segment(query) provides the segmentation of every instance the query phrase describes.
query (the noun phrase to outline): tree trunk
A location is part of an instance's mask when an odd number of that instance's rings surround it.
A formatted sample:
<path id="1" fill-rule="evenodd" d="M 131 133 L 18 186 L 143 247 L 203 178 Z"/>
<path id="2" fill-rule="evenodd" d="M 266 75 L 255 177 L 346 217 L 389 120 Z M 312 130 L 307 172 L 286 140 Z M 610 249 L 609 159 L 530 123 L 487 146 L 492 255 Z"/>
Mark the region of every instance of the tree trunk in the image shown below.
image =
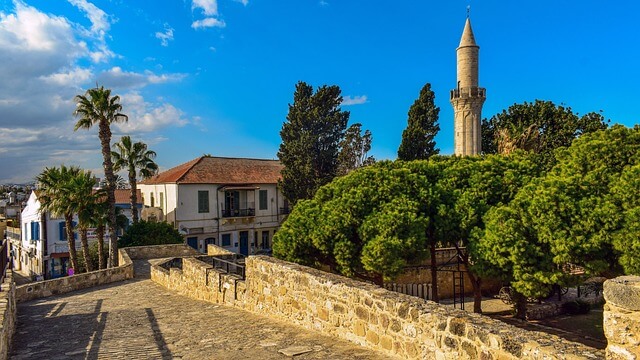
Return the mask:
<path id="1" fill-rule="evenodd" d="M 479 276 L 475 276 L 474 274 L 470 272 L 465 263 L 465 267 L 467 270 L 467 275 L 469 276 L 471 284 L 472 284 L 474 300 L 474 310 L 473 308 L 474 313 L 482 314 L 482 295 L 481 288 L 482 280 Z"/>
<path id="2" fill-rule="evenodd" d="M 130 196 L 131 204 L 131 209 L 133 225 L 137 223 L 139 219 L 138 215 L 137 200 L 137 185 L 135 173 L 135 168 L 133 169 L 129 169 L 129 181 L 131 188 L 131 198 Z"/>
<path id="3" fill-rule="evenodd" d="M 111 157 L 110 140 L 111 142 L 111 131 L 108 123 L 106 119 L 101 119 L 99 123 L 99 136 L 101 143 L 103 159 L 103 164 L 105 175 L 107 182 L 107 197 L 109 209 L 108 215 L 109 231 L 109 249 L 108 268 L 118 266 L 117 247 L 116 218 L 115 199 L 115 176 L 113 170 L 113 165 Z"/>
<path id="4" fill-rule="evenodd" d="M 429 236 L 430 245 L 431 269 L 432 291 L 432 298 L 431 300 L 437 303 L 439 302 L 438 290 L 437 267 L 436 248 L 436 244 L 435 239 Z"/>
<path id="5" fill-rule="evenodd" d="M 75 272 L 79 271 L 77 261 L 77 255 L 75 247 L 75 241 L 73 229 L 73 219 L 72 214 L 65 214 L 64 216 L 65 220 L 66 234 L 68 245 L 70 263 Z"/>
<path id="6" fill-rule="evenodd" d="M 85 264 L 86 271 L 89 272 L 93 271 L 93 268 L 89 254 L 89 249 L 87 237 L 87 229 L 88 228 L 84 227 L 79 229 L 82 249 L 83 253 L 83 257 Z"/>
<path id="7" fill-rule="evenodd" d="M 514 290 L 512 286 L 511 291 L 511 296 L 514 302 L 514 310 L 515 312 L 514 317 L 518 319 L 526 320 L 527 298 L 523 295 Z"/>
<path id="8" fill-rule="evenodd" d="M 106 268 L 104 248 L 104 237 L 105 229 L 104 225 L 101 225 L 96 228 L 96 234 L 98 242 L 98 259 L 99 257 L 98 265 L 99 269 L 104 269 Z"/>

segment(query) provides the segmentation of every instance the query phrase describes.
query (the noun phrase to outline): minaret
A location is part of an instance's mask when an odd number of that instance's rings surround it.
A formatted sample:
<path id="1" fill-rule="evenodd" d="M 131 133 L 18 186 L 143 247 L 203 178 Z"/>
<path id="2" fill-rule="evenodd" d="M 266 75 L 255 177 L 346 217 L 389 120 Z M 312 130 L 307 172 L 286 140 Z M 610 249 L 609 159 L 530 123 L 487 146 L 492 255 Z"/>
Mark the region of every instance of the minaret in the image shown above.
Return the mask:
<path id="1" fill-rule="evenodd" d="M 486 90 L 478 86 L 479 47 L 476 43 L 469 18 L 467 17 L 465 25 L 457 52 L 457 87 L 450 93 L 450 101 L 454 109 L 454 143 L 455 155 L 463 156 L 470 155 L 477 155 L 481 153 L 481 110 L 486 97 Z"/>

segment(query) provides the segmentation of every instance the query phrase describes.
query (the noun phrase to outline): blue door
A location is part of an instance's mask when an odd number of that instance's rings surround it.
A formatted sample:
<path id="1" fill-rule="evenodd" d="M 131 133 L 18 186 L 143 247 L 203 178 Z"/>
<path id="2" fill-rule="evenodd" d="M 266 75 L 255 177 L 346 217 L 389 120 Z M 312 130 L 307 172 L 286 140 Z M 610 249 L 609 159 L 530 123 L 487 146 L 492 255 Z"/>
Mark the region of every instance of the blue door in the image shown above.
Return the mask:
<path id="1" fill-rule="evenodd" d="M 239 233 L 240 243 L 240 253 L 243 255 L 248 256 L 248 231 L 242 231 Z"/>
<path id="2" fill-rule="evenodd" d="M 196 237 L 188 237 L 187 240 L 187 245 L 197 250 L 198 250 L 198 238 Z"/>

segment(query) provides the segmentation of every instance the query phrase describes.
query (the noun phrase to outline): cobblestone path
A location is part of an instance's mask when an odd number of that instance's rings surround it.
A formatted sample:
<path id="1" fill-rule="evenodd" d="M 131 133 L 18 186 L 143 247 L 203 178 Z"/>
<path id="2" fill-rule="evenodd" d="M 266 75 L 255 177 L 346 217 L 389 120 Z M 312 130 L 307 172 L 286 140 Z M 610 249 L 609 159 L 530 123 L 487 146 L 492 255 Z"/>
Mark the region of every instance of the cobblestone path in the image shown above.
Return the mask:
<path id="1" fill-rule="evenodd" d="M 306 329 L 230 307 L 189 299 L 159 286 L 148 279 L 148 263 L 136 262 L 136 279 L 19 304 L 17 329 L 14 338 L 11 359 L 233 359 L 254 359 L 263 360 L 292 358 L 278 351 L 296 346 L 309 351 L 294 359 L 386 359 L 390 357 L 341 340 L 320 334 Z"/>

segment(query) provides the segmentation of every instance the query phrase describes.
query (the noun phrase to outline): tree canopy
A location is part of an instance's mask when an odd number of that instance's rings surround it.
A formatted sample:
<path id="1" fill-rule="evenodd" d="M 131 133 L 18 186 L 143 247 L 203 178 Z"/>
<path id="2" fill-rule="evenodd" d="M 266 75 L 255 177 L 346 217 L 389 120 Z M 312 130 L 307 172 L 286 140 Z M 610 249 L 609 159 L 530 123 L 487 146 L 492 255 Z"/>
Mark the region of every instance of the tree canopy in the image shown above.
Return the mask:
<path id="1" fill-rule="evenodd" d="M 371 132 L 369 130 L 365 130 L 363 135 L 360 123 L 355 123 L 348 127 L 344 137 L 340 144 L 340 151 L 338 157 L 338 175 L 344 175 L 360 167 L 373 164 L 375 161 L 374 157 L 367 155 L 371 148 L 372 136 Z"/>
<path id="2" fill-rule="evenodd" d="M 284 166 L 280 187 L 283 194 L 294 205 L 299 199 L 310 199 L 319 187 L 329 182 L 336 176 L 338 168 L 338 155 L 349 117 L 349 112 L 341 110 L 340 106 L 342 102 L 341 89 L 337 86 L 320 86 L 314 94 L 313 87 L 303 82 L 299 82 L 296 86 L 293 104 L 289 104 L 289 112 L 280 132 L 282 140 L 278 153 L 278 157 Z"/>
<path id="3" fill-rule="evenodd" d="M 550 101 L 537 100 L 532 103 L 515 104 L 488 119 L 484 119 L 482 123 L 482 149 L 484 154 L 491 154 L 500 153 L 504 154 L 520 149 L 541 154 L 545 162 L 551 167 L 554 163 L 554 150 L 560 147 L 568 147 L 574 139 L 584 134 L 607 128 L 607 122 L 601 114 L 592 112 L 580 117 L 572 111 L 571 107 L 559 106 Z"/>
<path id="4" fill-rule="evenodd" d="M 426 159 L 439 153 L 439 149 L 436 148 L 435 137 L 440 129 L 438 122 L 439 112 L 440 108 L 435 106 L 435 94 L 431 89 L 431 84 L 427 82 L 421 90 L 418 98 L 411 106 L 408 113 L 408 124 L 402 135 L 402 140 L 398 150 L 398 159 L 407 161 L 411 160 Z"/>
<path id="5" fill-rule="evenodd" d="M 156 245 L 169 244 L 176 244 L 185 243 L 182 237 L 172 225 L 165 222 L 149 222 L 142 220 L 137 223 L 133 224 L 127 228 L 124 234 L 119 240 L 119 246 L 123 247 Z"/>

